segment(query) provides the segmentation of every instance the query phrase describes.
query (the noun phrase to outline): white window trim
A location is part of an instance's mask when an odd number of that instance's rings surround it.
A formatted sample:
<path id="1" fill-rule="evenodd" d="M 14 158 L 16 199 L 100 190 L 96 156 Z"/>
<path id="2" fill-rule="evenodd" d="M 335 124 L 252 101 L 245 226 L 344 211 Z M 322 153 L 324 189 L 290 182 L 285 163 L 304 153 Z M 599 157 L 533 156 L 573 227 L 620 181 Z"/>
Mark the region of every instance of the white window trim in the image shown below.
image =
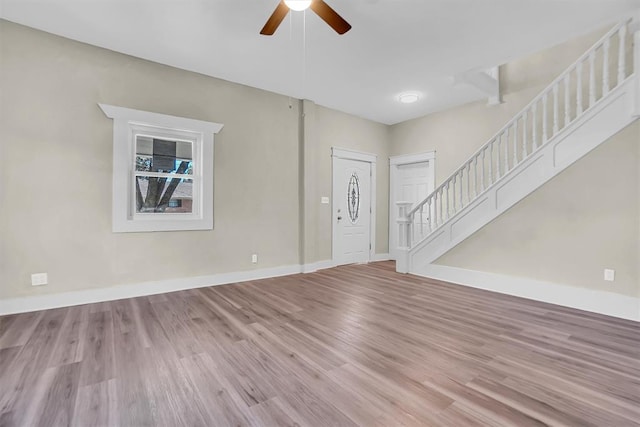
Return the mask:
<path id="1" fill-rule="evenodd" d="M 221 124 L 149 112 L 104 104 L 98 104 L 105 115 L 113 120 L 113 161 L 112 228 L 113 232 L 138 232 L 192 230 L 205 230 L 213 228 L 213 196 L 214 136 L 223 128 Z M 141 129 L 151 133 L 155 129 L 159 135 L 170 136 L 194 142 L 194 160 L 200 164 L 193 165 L 196 172 L 194 179 L 200 179 L 202 183 L 197 203 L 192 214 L 162 214 L 162 216 L 139 214 L 134 214 L 133 175 L 133 158 L 135 136 Z"/>

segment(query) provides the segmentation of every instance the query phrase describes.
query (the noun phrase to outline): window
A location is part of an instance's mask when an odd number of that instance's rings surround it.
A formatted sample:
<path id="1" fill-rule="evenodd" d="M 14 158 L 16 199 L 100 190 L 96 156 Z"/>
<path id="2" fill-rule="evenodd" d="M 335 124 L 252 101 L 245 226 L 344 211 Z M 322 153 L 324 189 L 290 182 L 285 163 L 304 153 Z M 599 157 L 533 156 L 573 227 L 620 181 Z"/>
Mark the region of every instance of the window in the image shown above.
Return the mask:
<path id="1" fill-rule="evenodd" d="M 114 232 L 169 231 L 176 230 L 200 230 L 213 228 L 213 146 L 214 136 L 223 126 L 219 124 L 100 104 L 107 117 L 114 119 L 113 143 L 113 202 L 112 223 Z"/>

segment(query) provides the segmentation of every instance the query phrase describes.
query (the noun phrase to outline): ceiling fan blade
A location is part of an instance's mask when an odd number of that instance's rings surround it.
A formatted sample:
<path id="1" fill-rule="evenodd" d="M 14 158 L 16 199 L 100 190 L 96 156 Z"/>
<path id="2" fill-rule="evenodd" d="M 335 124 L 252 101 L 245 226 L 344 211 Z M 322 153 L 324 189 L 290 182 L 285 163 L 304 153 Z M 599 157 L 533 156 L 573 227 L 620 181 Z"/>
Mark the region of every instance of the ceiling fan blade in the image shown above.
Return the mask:
<path id="1" fill-rule="evenodd" d="M 277 7 L 267 21 L 265 25 L 260 32 L 260 34 L 265 35 L 273 35 L 278 27 L 281 23 L 287 14 L 289 9 L 286 5 L 283 0 L 281 0 Z"/>
<path id="2" fill-rule="evenodd" d="M 339 34 L 344 34 L 352 28 L 350 24 L 346 21 L 336 12 L 327 4 L 322 0 L 313 0 L 310 7 L 314 12 L 330 26 Z"/>

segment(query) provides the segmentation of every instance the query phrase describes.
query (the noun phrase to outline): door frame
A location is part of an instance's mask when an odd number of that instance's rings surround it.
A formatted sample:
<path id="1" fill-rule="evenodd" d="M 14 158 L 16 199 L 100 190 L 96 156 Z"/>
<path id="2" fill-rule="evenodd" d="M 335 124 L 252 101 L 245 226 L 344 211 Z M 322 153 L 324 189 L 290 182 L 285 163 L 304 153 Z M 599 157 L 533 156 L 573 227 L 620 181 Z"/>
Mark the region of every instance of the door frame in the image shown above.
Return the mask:
<path id="1" fill-rule="evenodd" d="M 405 165 L 425 162 L 429 162 L 429 176 L 430 182 L 428 188 L 429 193 L 433 192 L 435 188 L 435 167 L 436 151 L 429 151 L 420 153 L 392 156 L 389 157 L 389 217 L 389 253 L 390 259 L 397 260 L 397 245 L 391 243 L 396 241 L 393 237 L 398 234 L 398 225 L 395 219 L 395 214 L 398 208 L 395 201 L 396 191 L 395 185 L 397 180 L 398 168 Z"/>
<path id="2" fill-rule="evenodd" d="M 371 204 L 369 237 L 370 243 L 369 258 L 368 263 L 375 259 L 376 217 L 376 169 L 377 155 L 369 153 L 335 147 L 332 147 L 332 169 L 331 174 L 332 178 L 331 187 L 331 216 L 332 240 L 332 263 L 336 266 L 336 250 L 335 246 L 337 234 L 337 230 L 334 226 L 334 215 L 335 215 L 333 203 L 334 197 L 333 190 L 335 183 L 335 160 L 338 159 L 352 160 L 370 163 L 371 178 L 370 187 L 370 204 Z"/>

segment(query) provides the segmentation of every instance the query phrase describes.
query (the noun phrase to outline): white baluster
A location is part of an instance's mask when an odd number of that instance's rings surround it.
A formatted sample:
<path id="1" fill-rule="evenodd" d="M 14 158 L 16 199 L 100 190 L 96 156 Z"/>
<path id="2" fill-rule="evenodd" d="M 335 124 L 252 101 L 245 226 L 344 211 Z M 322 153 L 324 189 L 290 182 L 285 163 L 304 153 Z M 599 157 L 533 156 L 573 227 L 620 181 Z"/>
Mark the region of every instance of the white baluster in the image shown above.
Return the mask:
<path id="1" fill-rule="evenodd" d="M 454 215 L 456 212 L 456 188 L 457 174 L 453 175 L 452 186 L 451 205 L 452 211 L 451 215 Z"/>
<path id="2" fill-rule="evenodd" d="M 548 139 L 548 92 L 545 92 L 542 99 L 543 104 L 542 131 L 542 140 L 544 144 Z"/>
<path id="3" fill-rule="evenodd" d="M 596 89 L 595 66 L 595 51 L 592 51 L 589 56 L 589 107 L 591 107 L 595 104 L 596 100 Z"/>
<path id="4" fill-rule="evenodd" d="M 508 157 L 509 151 L 508 152 L 509 138 L 509 128 L 506 128 L 504 132 L 505 141 L 504 144 L 504 174 L 506 174 L 509 170 L 509 161 Z"/>
<path id="5" fill-rule="evenodd" d="M 489 145 L 488 146 L 489 153 L 488 160 L 489 158 L 488 177 L 488 186 L 492 185 L 493 181 L 493 149 L 494 141 L 491 141 Z"/>
<path id="6" fill-rule="evenodd" d="M 582 85 L 583 67 L 583 63 L 579 62 L 577 66 L 577 91 L 576 118 L 582 114 L 583 110 L 583 89 Z"/>
<path id="7" fill-rule="evenodd" d="M 501 176 L 501 149 L 502 135 L 497 136 L 497 147 L 496 158 L 497 156 L 496 163 L 496 180 L 500 178 Z"/>
<path id="8" fill-rule="evenodd" d="M 471 200 L 471 162 L 470 160 L 467 164 L 467 200 L 469 204 Z"/>
<path id="9" fill-rule="evenodd" d="M 485 186 L 485 158 L 486 146 L 482 151 L 481 171 L 481 187 L 482 191 L 484 191 L 486 187 Z"/>
<path id="10" fill-rule="evenodd" d="M 479 192 L 478 185 L 478 158 L 477 154 L 474 158 L 474 197 L 478 197 L 477 196 Z"/>
<path id="11" fill-rule="evenodd" d="M 434 229 L 438 227 L 439 226 L 438 211 L 438 204 L 439 200 L 437 191 L 436 190 L 433 194 L 433 212 L 432 210 L 433 219 Z"/>
<path id="12" fill-rule="evenodd" d="M 558 96 L 559 88 L 557 83 L 553 87 L 553 135 L 557 134 L 559 130 L 559 103 Z"/>
<path id="13" fill-rule="evenodd" d="M 433 213 L 431 206 L 433 197 L 429 197 L 427 200 L 427 212 L 428 216 L 427 221 L 427 231 L 430 235 L 433 229 L 432 220 L 432 211 Z"/>
<path id="14" fill-rule="evenodd" d="M 625 80 L 626 70 L 626 51 L 625 53 L 626 45 L 625 47 L 626 42 L 627 26 L 625 23 L 618 32 L 619 41 L 618 64 L 618 70 L 617 85 L 619 85 Z"/>
<path id="15" fill-rule="evenodd" d="M 570 100 L 570 73 L 566 73 L 564 80 L 564 105 L 565 109 L 564 120 L 564 126 L 566 127 L 570 122 L 570 113 L 571 109 Z"/>
<path id="16" fill-rule="evenodd" d="M 464 165 L 463 167 L 460 171 L 460 185 L 459 200 L 459 204 L 461 210 L 464 206 L 463 193 L 464 173 L 464 167 L 465 169 Z M 468 181 L 468 177 L 467 175 L 467 179 Z"/>
<path id="17" fill-rule="evenodd" d="M 449 190 L 450 186 L 450 182 L 449 180 L 446 184 L 446 217 L 447 221 L 451 216 L 450 203 L 450 194 Z"/>
<path id="18" fill-rule="evenodd" d="M 533 104 L 532 111 L 532 153 L 538 147 L 537 134 L 537 101 Z"/>
<path id="19" fill-rule="evenodd" d="M 608 94 L 610 90 L 609 73 L 609 61 L 610 39 L 608 38 L 604 41 L 603 46 L 603 96 Z"/>
<path id="20" fill-rule="evenodd" d="M 440 224 L 443 224 L 445 219 L 443 215 L 443 189 L 442 187 L 439 191 L 440 207 L 439 205 L 440 215 Z"/>
<path id="21" fill-rule="evenodd" d="M 522 160 L 524 160 L 528 157 L 527 150 L 527 111 L 525 111 L 523 115 L 523 119 L 522 126 L 523 129 L 522 134 Z"/>
<path id="22" fill-rule="evenodd" d="M 420 211 L 419 209 L 420 215 L 420 235 L 422 239 L 424 236 L 424 221 L 423 210 L 424 204 L 420 206 Z"/>
<path id="23" fill-rule="evenodd" d="M 513 143 L 513 166 L 515 167 L 518 163 L 518 157 L 517 153 L 518 149 L 518 118 L 516 118 L 514 122 Z"/>

